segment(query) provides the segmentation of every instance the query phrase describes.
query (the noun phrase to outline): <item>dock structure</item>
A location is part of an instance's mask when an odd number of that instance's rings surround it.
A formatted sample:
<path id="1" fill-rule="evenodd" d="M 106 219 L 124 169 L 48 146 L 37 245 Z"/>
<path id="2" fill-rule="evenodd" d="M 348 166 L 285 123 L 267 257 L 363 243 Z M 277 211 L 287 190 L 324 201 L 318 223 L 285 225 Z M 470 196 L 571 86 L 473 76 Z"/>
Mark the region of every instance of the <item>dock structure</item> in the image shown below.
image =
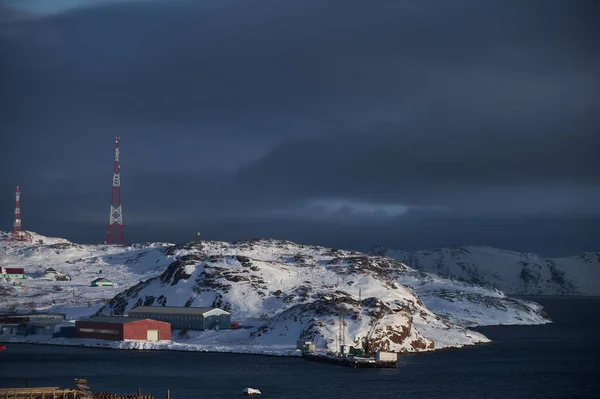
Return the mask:
<path id="1" fill-rule="evenodd" d="M 312 352 L 304 352 L 303 357 L 308 360 L 324 363 L 340 365 L 355 368 L 397 368 L 398 366 L 397 360 L 378 360 L 375 358 L 352 356 L 338 356 L 323 354 Z"/>
<path id="2" fill-rule="evenodd" d="M 58 387 L 34 387 L 30 388 L 4 388 L 0 389 L 0 399 L 154 399 L 154 396 L 148 395 L 119 395 L 111 393 L 101 392 L 92 393 L 73 389 L 62 389 Z"/>
<path id="3" fill-rule="evenodd" d="M 62 389 L 58 387 L 34 387 L 30 388 L 0 388 L 0 399 L 75 399 L 91 399 L 89 393 L 72 389 Z"/>
<path id="4" fill-rule="evenodd" d="M 97 392 L 93 394 L 93 399 L 154 399 L 154 396 L 148 395 L 128 395 L 124 396 L 111 393 L 101 392 Z"/>

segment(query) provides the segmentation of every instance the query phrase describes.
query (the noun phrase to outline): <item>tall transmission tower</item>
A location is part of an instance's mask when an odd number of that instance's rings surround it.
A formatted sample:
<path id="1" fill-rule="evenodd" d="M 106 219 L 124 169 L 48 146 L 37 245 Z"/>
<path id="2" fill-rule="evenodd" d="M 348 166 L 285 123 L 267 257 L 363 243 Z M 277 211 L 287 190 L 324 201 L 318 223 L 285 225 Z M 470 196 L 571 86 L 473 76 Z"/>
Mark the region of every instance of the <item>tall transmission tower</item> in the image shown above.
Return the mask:
<path id="1" fill-rule="evenodd" d="M 115 150 L 114 171 L 112 185 L 112 192 L 109 223 L 108 238 L 107 243 L 109 244 L 118 243 L 123 244 L 123 225 L 120 186 L 120 172 L 119 149 L 119 137 L 117 136 L 115 140 Z"/>
<path id="2" fill-rule="evenodd" d="M 14 219 L 12 232 L 12 236 L 13 240 L 24 240 L 25 237 L 22 231 L 21 225 L 20 206 L 20 190 L 18 186 L 16 187 L 15 202 Z"/>

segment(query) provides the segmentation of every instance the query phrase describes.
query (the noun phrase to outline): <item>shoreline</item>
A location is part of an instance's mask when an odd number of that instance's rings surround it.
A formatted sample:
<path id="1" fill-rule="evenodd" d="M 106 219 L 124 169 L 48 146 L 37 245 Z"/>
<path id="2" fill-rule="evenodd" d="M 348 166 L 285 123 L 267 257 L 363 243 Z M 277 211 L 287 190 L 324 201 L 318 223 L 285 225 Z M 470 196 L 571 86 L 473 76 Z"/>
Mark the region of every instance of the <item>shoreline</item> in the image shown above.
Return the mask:
<path id="1" fill-rule="evenodd" d="M 91 342 L 87 343 L 71 342 L 58 342 L 51 338 L 47 340 L 29 340 L 12 337 L 7 340 L 0 337 L 0 344 L 16 344 L 45 346 L 76 347 L 93 349 L 112 350 L 127 351 L 180 352 L 194 352 L 218 354 L 229 354 L 259 356 L 295 358 L 303 358 L 302 351 L 295 349 L 289 349 L 284 351 L 270 350 L 266 348 L 262 350 L 227 349 L 223 350 L 206 349 L 193 344 L 187 344 L 189 347 L 161 347 L 159 342 L 157 347 L 150 347 L 146 348 L 133 346 L 129 347 L 119 347 L 117 343 L 147 343 L 147 341 L 136 341 L 132 340 L 126 341 Z M 477 342 L 469 345 L 455 346 L 447 346 L 434 349 L 423 350 L 411 352 L 399 352 L 398 356 L 426 354 L 444 351 L 454 351 L 493 343 L 493 340 L 486 342 Z M 174 342 L 168 341 L 172 344 Z"/>
<path id="2" fill-rule="evenodd" d="M 147 343 L 147 341 L 114 341 L 82 343 L 76 342 L 57 342 L 51 338 L 47 340 L 29 340 L 12 337 L 8 339 L 4 339 L 0 336 L 0 344 L 19 344 L 44 346 L 75 347 L 109 350 L 131 351 L 176 352 L 195 352 L 210 353 L 233 354 L 276 357 L 301 358 L 302 354 L 299 350 L 297 355 L 295 350 L 290 349 L 285 352 L 281 352 L 265 350 L 250 351 L 241 349 L 237 350 L 223 350 L 205 349 L 190 343 L 188 347 L 160 347 L 160 341 L 157 347 L 121 347 L 117 346 L 120 342 L 127 343 Z M 167 341 L 172 344 L 172 341 Z"/>

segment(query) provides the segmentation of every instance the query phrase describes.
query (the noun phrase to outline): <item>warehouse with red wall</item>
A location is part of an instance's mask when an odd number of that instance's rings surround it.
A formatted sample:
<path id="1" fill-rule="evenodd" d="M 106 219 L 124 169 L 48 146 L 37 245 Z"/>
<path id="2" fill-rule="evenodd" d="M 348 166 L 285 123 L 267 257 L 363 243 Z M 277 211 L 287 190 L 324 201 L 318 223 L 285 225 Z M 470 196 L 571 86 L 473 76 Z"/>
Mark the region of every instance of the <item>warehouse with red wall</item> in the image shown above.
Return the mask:
<path id="1" fill-rule="evenodd" d="M 171 327 L 170 323 L 149 319 L 132 319 L 125 317 L 110 316 L 112 317 L 103 316 L 75 322 L 75 338 L 89 338 L 111 340 L 137 340 L 162 341 L 171 339 Z"/>

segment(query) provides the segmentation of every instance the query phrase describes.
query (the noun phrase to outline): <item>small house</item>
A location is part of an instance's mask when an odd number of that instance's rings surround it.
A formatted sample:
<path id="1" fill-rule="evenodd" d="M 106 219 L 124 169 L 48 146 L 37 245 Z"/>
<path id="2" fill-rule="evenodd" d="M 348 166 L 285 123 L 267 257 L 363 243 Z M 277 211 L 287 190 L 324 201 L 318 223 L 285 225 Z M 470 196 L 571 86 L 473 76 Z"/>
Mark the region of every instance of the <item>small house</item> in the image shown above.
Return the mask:
<path id="1" fill-rule="evenodd" d="M 59 273 L 58 272 L 55 276 L 55 280 L 58 281 L 71 281 L 71 277 L 68 275 L 63 274 Z"/>
<path id="2" fill-rule="evenodd" d="M 91 282 L 91 286 L 93 287 L 110 286 L 114 286 L 114 283 L 105 278 L 97 278 Z"/>
<path id="3" fill-rule="evenodd" d="M 57 274 L 58 272 L 57 270 L 51 267 L 47 269 L 46 268 L 45 273 Z"/>

